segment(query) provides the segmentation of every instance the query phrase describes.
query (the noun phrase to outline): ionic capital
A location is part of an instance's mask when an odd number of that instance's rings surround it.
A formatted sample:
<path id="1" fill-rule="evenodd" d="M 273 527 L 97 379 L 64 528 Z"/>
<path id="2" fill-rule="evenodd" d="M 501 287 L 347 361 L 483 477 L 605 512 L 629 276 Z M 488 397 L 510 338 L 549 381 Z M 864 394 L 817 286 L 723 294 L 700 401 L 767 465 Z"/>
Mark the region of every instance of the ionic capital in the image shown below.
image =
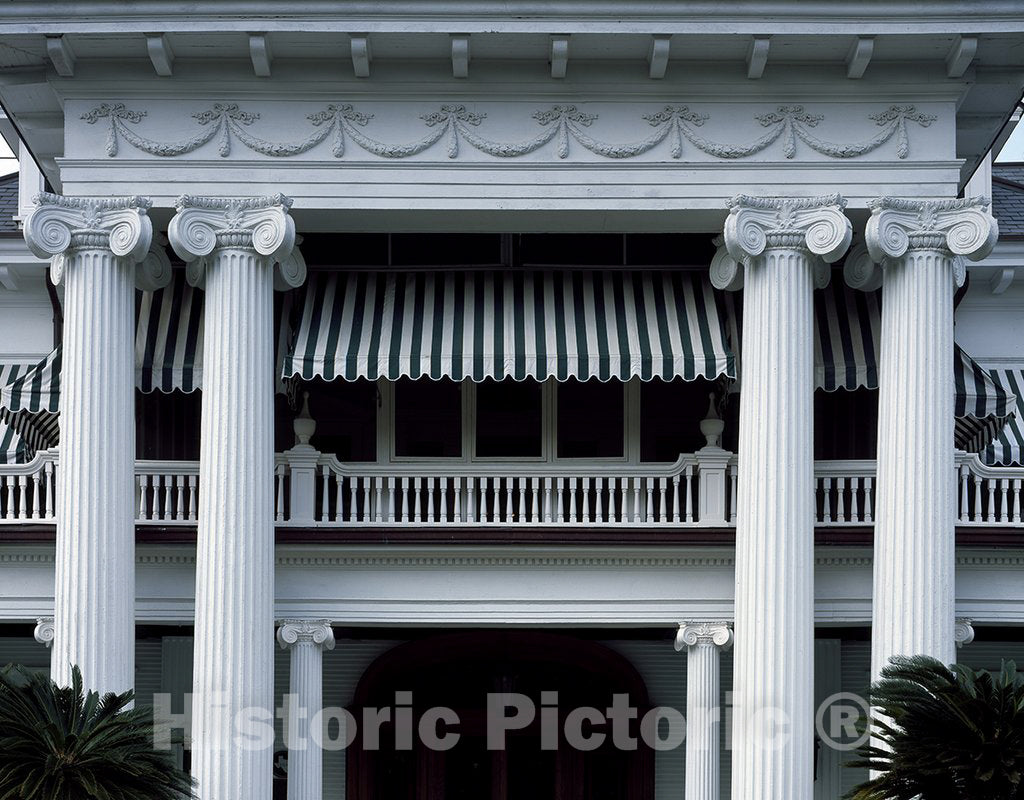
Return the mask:
<path id="1" fill-rule="evenodd" d="M 224 198 L 181 196 L 176 203 L 177 212 L 168 227 L 168 237 L 175 252 L 186 262 L 188 279 L 192 285 L 202 285 L 207 260 L 217 249 L 237 249 L 253 251 L 279 265 L 280 278 L 286 287 L 300 286 L 305 278 L 305 263 L 299 258 L 292 258 L 296 240 L 295 224 L 290 214 L 291 199 L 279 194 L 274 196 L 243 198 Z"/>
<path id="2" fill-rule="evenodd" d="M 975 637 L 975 630 L 973 626 L 973 620 L 964 618 L 959 618 L 955 620 L 954 631 L 954 640 L 958 649 L 973 642 Z"/>
<path id="3" fill-rule="evenodd" d="M 277 633 L 277 640 L 283 650 L 298 644 L 312 644 L 330 650 L 334 648 L 335 642 L 331 621 L 326 619 L 285 619 L 280 621 Z"/>
<path id="4" fill-rule="evenodd" d="M 34 637 L 37 642 L 44 645 L 48 648 L 52 645 L 55 633 L 54 621 L 54 617 L 38 617 L 37 624 L 34 630 Z"/>
<path id="5" fill-rule="evenodd" d="M 107 250 L 115 256 L 137 263 L 144 259 L 151 247 L 153 233 L 148 211 L 151 201 L 140 197 L 116 197 L 106 198 L 66 197 L 49 193 L 41 193 L 35 197 L 35 207 L 24 220 L 24 235 L 27 246 L 36 257 L 54 260 L 52 279 L 58 284 L 62 276 L 63 259 L 72 252 L 86 249 Z"/>
<path id="6" fill-rule="evenodd" d="M 909 200 L 882 196 L 870 203 L 871 214 L 865 230 L 865 240 L 872 259 L 879 263 L 904 256 L 910 250 L 928 250 L 939 251 L 953 257 L 959 256 L 972 260 L 980 260 L 990 253 L 998 237 L 998 224 L 990 212 L 990 201 L 985 197 L 935 200 Z"/>
<path id="7" fill-rule="evenodd" d="M 734 261 L 741 262 L 760 255 L 768 248 L 781 248 L 801 250 L 828 263 L 834 262 L 846 252 L 852 237 L 852 225 L 843 212 L 847 201 L 837 195 L 802 198 L 764 198 L 741 195 L 734 197 L 728 202 L 729 214 L 724 227 L 724 240 L 728 253 Z M 815 277 L 820 286 L 822 277 L 820 268 Z"/>
<path id="8" fill-rule="evenodd" d="M 733 641 L 732 623 L 723 621 L 686 621 L 680 623 L 675 640 L 675 651 L 680 651 L 687 647 L 691 647 L 699 645 L 713 645 L 727 651 L 731 646 Z"/>

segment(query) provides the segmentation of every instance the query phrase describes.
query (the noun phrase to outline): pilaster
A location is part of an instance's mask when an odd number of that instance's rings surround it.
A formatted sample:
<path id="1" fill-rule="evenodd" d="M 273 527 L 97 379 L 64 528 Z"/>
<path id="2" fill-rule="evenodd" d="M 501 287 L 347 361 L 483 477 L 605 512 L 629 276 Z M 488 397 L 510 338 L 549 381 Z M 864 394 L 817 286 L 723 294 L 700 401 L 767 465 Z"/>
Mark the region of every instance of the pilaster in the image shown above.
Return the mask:
<path id="1" fill-rule="evenodd" d="M 689 621 L 680 624 L 675 641 L 675 650 L 687 649 L 686 755 L 685 770 L 685 800 L 720 800 L 720 749 L 719 734 L 722 721 L 720 699 L 720 653 L 731 648 L 733 636 L 730 624 L 722 621 Z"/>
<path id="2" fill-rule="evenodd" d="M 324 649 L 334 649 L 335 641 L 330 620 L 282 619 L 276 638 L 282 648 L 290 650 L 290 669 L 289 692 L 292 697 L 293 713 L 289 723 L 289 741 L 287 800 L 321 800 L 323 788 L 323 752 L 314 736 L 311 721 L 322 708 L 322 678 L 323 674 L 322 655 Z M 300 718 L 305 720 L 304 726 L 299 724 Z"/>

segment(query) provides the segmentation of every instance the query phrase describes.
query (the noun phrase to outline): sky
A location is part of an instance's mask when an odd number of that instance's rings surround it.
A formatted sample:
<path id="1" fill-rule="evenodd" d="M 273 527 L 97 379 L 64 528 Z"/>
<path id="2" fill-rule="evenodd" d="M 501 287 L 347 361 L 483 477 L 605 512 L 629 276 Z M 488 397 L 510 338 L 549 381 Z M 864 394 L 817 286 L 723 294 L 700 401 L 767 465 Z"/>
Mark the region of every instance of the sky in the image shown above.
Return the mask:
<path id="1" fill-rule="evenodd" d="M 17 167 L 17 162 L 4 140 L 0 137 L 0 176 L 16 171 Z"/>

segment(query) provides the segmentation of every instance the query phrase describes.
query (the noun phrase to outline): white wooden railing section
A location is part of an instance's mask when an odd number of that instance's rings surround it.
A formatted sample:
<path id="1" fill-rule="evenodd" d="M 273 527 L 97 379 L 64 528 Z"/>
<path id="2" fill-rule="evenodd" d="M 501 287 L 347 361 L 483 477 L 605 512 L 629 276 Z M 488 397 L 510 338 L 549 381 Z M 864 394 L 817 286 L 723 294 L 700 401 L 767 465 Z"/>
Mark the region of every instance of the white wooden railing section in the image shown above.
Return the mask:
<path id="1" fill-rule="evenodd" d="M 494 526 L 658 527 L 729 527 L 736 523 L 736 457 L 721 450 L 682 455 L 673 465 L 591 465 L 587 466 L 424 463 L 392 464 L 343 464 L 334 457 L 300 446 L 275 457 L 275 520 L 278 525 L 295 527 Z M 987 467 L 973 454 L 957 453 L 954 489 L 959 526 L 1023 528 L 1024 468 Z M 137 524 L 158 526 L 195 525 L 198 511 L 199 469 L 197 461 L 136 461 L 135 494 Z M 870 460 L 818 461 L 815 465 L 816 525 L 836 528 L 873 525 L 876 494 L 875 462 Z M 60 485 L 58 452 L 41 450 L 27 465 L 0 465 L 0 527 L 6 524 L 54 523 Z"/>

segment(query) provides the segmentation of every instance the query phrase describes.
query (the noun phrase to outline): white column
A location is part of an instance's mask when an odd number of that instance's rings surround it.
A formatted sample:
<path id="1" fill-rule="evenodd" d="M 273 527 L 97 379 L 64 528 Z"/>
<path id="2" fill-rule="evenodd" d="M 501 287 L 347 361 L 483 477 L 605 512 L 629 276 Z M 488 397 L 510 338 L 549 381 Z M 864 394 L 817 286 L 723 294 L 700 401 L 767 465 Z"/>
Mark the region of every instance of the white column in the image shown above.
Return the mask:
<path id="1" fill-rule="evenodd" d="M 290 649 L 290 668 L 289 691 L 295 712 L 289 722 L 287 798 L 291 800 L 321 800 L 323 787 L 323 754 L 318 742 L 314 740 L 310 722 L 322 708 L 323 649 L 334 649 L 335 643 L 330 620 L 312 620 L 288 619 L 281 622 L 277 635 L 281 648 Z M 304 729 L 299 724 L 300 719 L 305 720 Z"/>
<path id="2" fill-rule="evenodd" d="M 134 363 L 136 264 L 145 258 L 152 242 L 152 226 L 147 214 L 149 202 L 141 198 L 69 198 L 43 193 L 25 222 L 24 236 L 31 251 L 40 258 L 52 258 L 51 279 L 65 283 L 61 382 L 60 455 L 55 578 L 55 618 L 51 673 L 58 685 L 70 684 L 72 666 L 80 667 L 86 689 L 121 692 L 134 688 L 134 460 L 135 456 Z"/>
<path id="3" fill-rule="evenodd" d="M 197 546 L 195 643 L 193 690 L 192 768 L 202 800 L 270 800 L 272 791 L 272 748 L 248 748 L 234 738 L 233 722 L 241 710 L 257 708 L 273 714 L 274 556 L 273 499 L 273 263 L 290 256 L 296 235 L 287 197 L 248 199 L 181 197 L 167 234 L 174 249 L 187 264 L 190 283 L 205 286 L 204 361 L 200 457 L 200 489 Z"/>
<path id="4" fill-rule="evenodd" d="M 732 645 L 732 630 L 728 622 L 689 622 L 680 623 L 675 642 L 675 650 L 687 649 L 686 753 L 685 770 L 685 800 L 720 800 L 720 748 L 719 735 L 721 724 L 720 679 L 720 653 Z"/>
<path id="5" fill-rule="evenodd" d="M 743 357 L 740 399 L 736 557 L 733 768 L 732 793 L 733 800 L 811 800 L 813 780 L 813 537 L 814 533 L 813 430 L 813 287 L 827 285 L 829 270 L 825 262 L 837 260 L 849 246 L 852 230 L 843 212 L 845 202 L 836 196 L 792 199 L 734 197 L 725 226 L 725 245 L 738 273 L 740 262 L 745 262 L 743 316 Z M 711 272 L 714 281 L 729 287 L 737 282 L 720 270 Z"/>
<path id="6" fill-rule="evenodd" d="M 892 655 L 930 655 L 950 664 L 955 660 L 954 627 L 955 473 L 953 443 L 953 298 L 955 283 L 962 282 L 963 262 L 958 256 L 979 259 L 991 251 L 999 232 L 984 200 L 910 201 L 884 198 L 874 201 L 865 236 L 871 259 L 882 264 L 882 327 L 879 384 L 878 464 L 874 540 L 874 582 L 872 635 L 872 674 L 876 679 Z M 858 286 L 878 281 L 862 263 Z"/>

